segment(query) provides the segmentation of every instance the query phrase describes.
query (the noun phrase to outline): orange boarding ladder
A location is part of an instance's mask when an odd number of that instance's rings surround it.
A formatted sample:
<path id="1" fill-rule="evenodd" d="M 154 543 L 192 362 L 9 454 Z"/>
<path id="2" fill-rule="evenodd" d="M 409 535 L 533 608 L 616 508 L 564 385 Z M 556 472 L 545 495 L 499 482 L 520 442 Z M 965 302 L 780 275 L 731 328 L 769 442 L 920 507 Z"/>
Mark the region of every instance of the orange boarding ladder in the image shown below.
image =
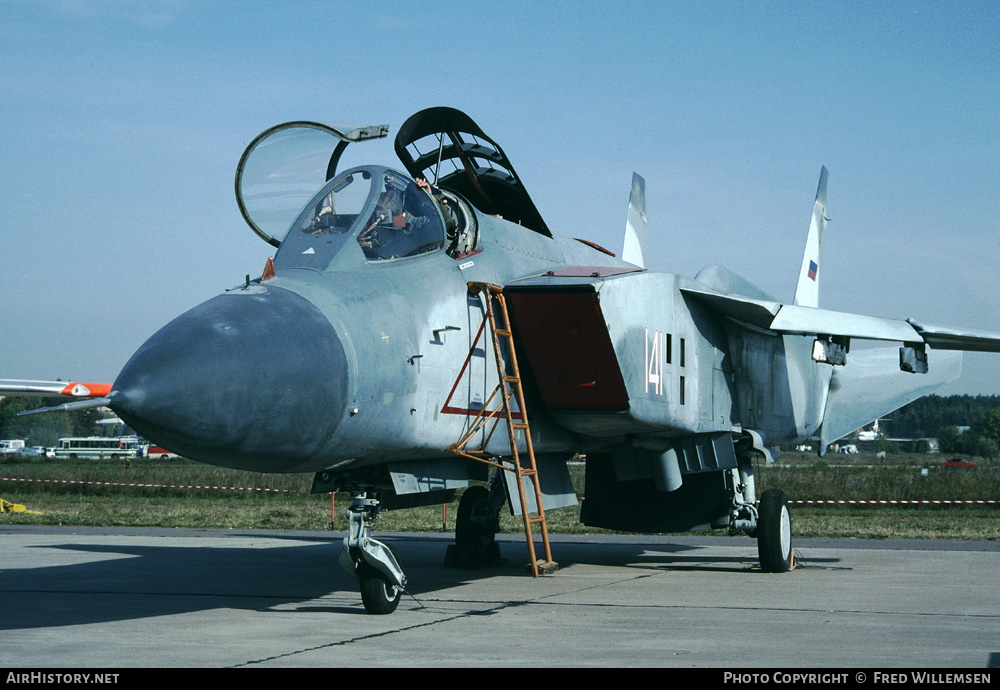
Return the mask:
<path id="1" fill-rule="evenodd" d="M 509 316 L 502 288 L 489 283 L 469 282 L 469 295 L 483 293 L 486 297 L 486 312 L 483 323 L 470 351 L 470 358 L 477 345 L 485 323 L 489 322 L 499 382 L 483 407 L 472 421 L 470 427 L 458 442 L 449 447 L 450 452 L 512 472 L 516 475 L 518 491 L 530 561 L 529 566 L 534 577 L 538 577 L 540 572 L 548 574 L 558 569 L 552 557 L 528 418 Z M 485 450 L 500 420 L 506 420 L 512 467 Z M 523 477 L 531 477 L 538 514 L 530 515 L 527 509 Z M 532 524 L 539 524 L 545 552 L 545 560 L 537 561 L 532 532 Z M 521 465 L 516 435 L 519 430 L 524 432 L 528 461 L 528 468 Z M 492 423 L 479 449 L 471 450 L 466 447 L 474 436 Z M 507 375 L 499 338 L 505 338 L 510 360 L 511 375 Z M 515 397 L 521 421 L 516 421 L 510 405 L 511 395 Z M 500 407 L 488 411 L 491 402 L 500 393 Z M 498 326 L 497 310 L 504 321 Z"/>

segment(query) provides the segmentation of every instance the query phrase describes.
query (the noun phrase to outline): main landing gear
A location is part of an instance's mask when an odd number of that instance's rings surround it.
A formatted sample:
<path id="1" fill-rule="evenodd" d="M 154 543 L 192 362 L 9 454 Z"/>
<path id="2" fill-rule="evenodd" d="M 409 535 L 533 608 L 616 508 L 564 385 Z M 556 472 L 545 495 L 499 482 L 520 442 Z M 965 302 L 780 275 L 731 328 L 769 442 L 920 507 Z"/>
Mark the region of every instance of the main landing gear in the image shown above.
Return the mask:
<path id="1" fill-rule="evenodd" d="M 455 544 L 449 547 L 445 562 L 446 566 L 474 567 L 491 565 L 501 561 L 499 546 L 494 537 L 499 529 L 499 511 L 505 498 L 503 492 L 481 486 L 471 486 L 464 492 L 458 506 L 455 533 Z M 493 487 L 498 486 L 502 482 L 502 478 L 494 477 Z"/>
<path id="2" fill-rule="evenodd" d="M 758 505 L 756 501 L 752 466 L 742 463 L 738 469 L 730 470 L 729 484 L 732 495 L 730 514 L 730 534 L 742 531 L 757 541 L 761 569 L 765 572 L 787 572 L 792 569 L 794 560 L 791 535 L 791 527 L 786 494 L 782 491 L 773 488 L 764 492 Z"/>
<path id="3" fill-rule="evenodd" d="M 762 495 L 758 510 L 758 525 L 757 529 L 758 551 L 761 567 L 766 572 L 787 572 L 793 568 L 793 552 L 791 544 L 791 528 L 786 496 L 782 490 L 770 489 Z"/>
<path id="4" fill-rule="evenodd" d="M 390 614 L 397 608 L 407 580 L 399 564 L 397 554 L 394 548 L 371 537 L 369 524 L 378 516 L 379 500 L 368 497 L 368 491 L 351 489 L 352 503 L 347 512 L 349 520 L 349 534 L 344 540 L 344 547 L 339 560 L 342 567 L 358 579 L 363 603 L 367 613 L 379 615 Z"/>

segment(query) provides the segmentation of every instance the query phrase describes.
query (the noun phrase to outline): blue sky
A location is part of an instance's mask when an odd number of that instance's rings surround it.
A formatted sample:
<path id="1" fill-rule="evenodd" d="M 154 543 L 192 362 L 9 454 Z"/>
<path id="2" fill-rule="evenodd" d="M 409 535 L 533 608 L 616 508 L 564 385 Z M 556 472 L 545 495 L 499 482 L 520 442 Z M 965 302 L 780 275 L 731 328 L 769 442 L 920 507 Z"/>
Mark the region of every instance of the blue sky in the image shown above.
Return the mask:
<path id="1" fill-rule="evenodd" d="M 349 148 L 344 164 L 396 162 L 390 139 L 410 113 L 443 104 L 466 111 L 506 150 L 551 228 L 620 250 L 632 170 L 644 176 L 655 248 L 652 269 L 692 275 L 709 262 L 725 265 L 780 299 L 791 299 L 821 164 L 830 168 L 829 217 L 821 305 L 836 309 L 1000 332 L 1000 15 L 994 2 L 541 2 L 343 2 L 7 1 L 0 4 L 0 376 L 109 381 L 146 337 L 179 313 L 260 271 L 273 250 L 245 227 L 233 194 L 234 169 L 245 146 L 267 126 L 294 119 L 393 125 L 388 140 Z M 965 374 L 944 393 L 1000 394 L 1000 356 L 966 355 Z"/>

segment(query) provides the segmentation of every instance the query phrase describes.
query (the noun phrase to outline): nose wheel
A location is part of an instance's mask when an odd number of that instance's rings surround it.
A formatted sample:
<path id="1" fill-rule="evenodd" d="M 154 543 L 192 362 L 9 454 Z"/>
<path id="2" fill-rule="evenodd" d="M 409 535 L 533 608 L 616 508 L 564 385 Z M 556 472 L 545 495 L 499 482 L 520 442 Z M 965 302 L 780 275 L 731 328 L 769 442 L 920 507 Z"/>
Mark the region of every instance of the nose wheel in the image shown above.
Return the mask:
<path id="1" fill-rule="evenodd" d="M 359 579 L 362 602 L 367 613 L 375 615 L 383 615 L 393 613 L 396 609 L 400 601 L 403 592 L 402 588 L 396 585 L 384 574 L 374 567 L 366 563 L 359 566 L 357 574 Z"/>

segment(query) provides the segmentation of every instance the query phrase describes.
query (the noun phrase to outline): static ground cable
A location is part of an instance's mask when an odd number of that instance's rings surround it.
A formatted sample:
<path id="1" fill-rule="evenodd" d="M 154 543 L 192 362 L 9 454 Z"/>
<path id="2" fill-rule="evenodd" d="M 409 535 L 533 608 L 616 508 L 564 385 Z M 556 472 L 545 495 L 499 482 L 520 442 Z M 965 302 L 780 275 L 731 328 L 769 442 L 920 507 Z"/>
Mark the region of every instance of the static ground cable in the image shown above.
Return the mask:
<path id="1" fill-rule="evenodd" d="M 996 504 L 1000 503 L 998 500 L 788 500 L 787 503 L 798 504 L 892 504 L 894 505 L 899 504 Z"/>

